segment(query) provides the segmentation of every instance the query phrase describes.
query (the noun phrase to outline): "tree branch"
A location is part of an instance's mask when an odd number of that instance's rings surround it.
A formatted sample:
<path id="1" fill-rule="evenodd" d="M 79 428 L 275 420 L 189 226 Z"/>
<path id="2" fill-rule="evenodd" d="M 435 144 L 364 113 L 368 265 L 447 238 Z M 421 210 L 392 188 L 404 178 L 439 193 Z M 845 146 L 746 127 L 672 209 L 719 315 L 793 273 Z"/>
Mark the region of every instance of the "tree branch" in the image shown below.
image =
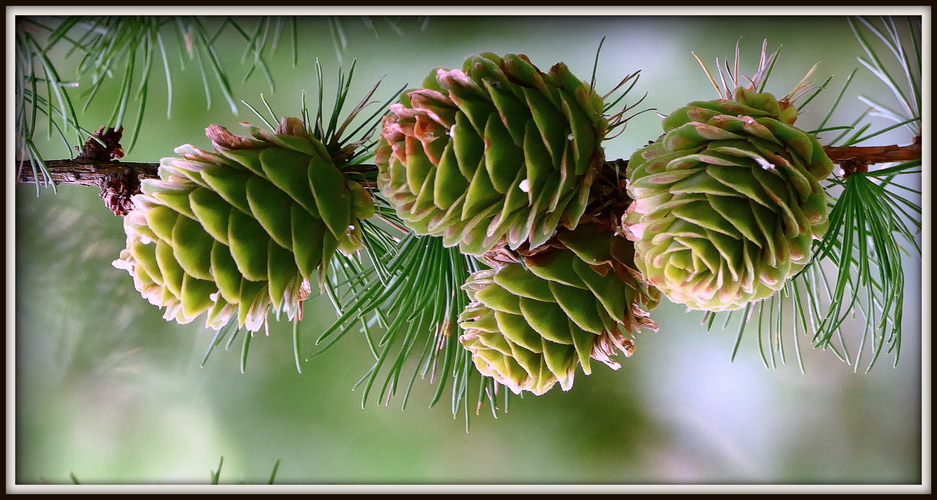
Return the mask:
<path id="1" fill-rule="evenodd" d="M 119 216 L 125 216 L 133 207 L 132 196 L 140 192 L 140 180 L 158 178 L 159 163 L 141 163 L 78 157 L 70 160 L 49 160 L 44 162 L 48 176 L 44 175 L 37 180 L 35 174 L 42 171 L 40 165 L 34 165 L 28 161 L 20 161 L 16 179 L 16 183 L 37 183 L 47 186 L 49 178 L 57 185 L 76 185 L 92 187 L 98 187 L 100 191 L 99 195 L 105 202 L 109 209 Z"/>
<path id="2" fill-rule="evenodd" d="M 863 163 L 867 165 L 871 164 L 904 161 L 908 161 L 921 158 L 922 153 L 920 135 L 910 145 L 902 146 L 895 145 L 854 147 L 823 147 L 830 159 L 835 163 L 852 162 Z"/>
<path id="3" fill-rule="evenodd" d="M 77 185 L 101 188 L 100 195 L 116 215 L 125 215 L 132 207 L 131 196 L 140 192 L 139 187 L 140 180 L 158 178 L 159 163 L 149 163 L 127 162 L 80 157 L 72 160 L 49 160 L 44 162 L 46 169 L 53 183 L 60 185 Z M 904 146 L 895 145 L 858 147 L 825 147 L 824 150 L 833 162 L 849 167 L 848 171 L 859 171 L 871 164 L 900 161 L 907 161 L 921 158 L 921 142 L 919 136 L 912 144 Z M 37 183 L 34 172 L 41 172 L 40 165 L 34 165 L 29 161 L 21 160 L 16 179 L 17 183 Z M 376 165 L 362 164 L 347 167 L 358 172 L 375 171 Z M 42 185 L 47 185 L 48 179 L 43 176 L 37 181 Z M 624 161 L 618 160 L 619 168 Z"/>
<path id="4" fill-rule="evenodd" d="M 113 174 L 132 175 L 139 179 L 153 179 L 158 178 L 159 163 L 149 163 L 127 162 L 81 158 L 76 159 L 54 160 L 48 160 L 44 162 L 53 183 L 60 185 L 75 185 L 100 187 L 102 181 Z M 40 165 L 34 165 L 29 161 L 20 161 L 16 183 L 36 183 L 34 172 L 41 172 Z M 41 176 L 39 182 L 42 186 L 47 184 L 47 179 Z"/>
<path id="5" fill-rule="evenodd" d="M 16 184 L 26 183 L 30 184 L 35 183 L 45 186 L 49 184 L 49 177 L 55 185 L 75 185 L 91 187 L 98 187 L 101 191 L 99 195 L 116 215 L 122 216 L 127 214 L 133 207 L 131 196 L 140 193 L 140 180 L 159 178 L 159 163 L 126 162 L 82 157 L 73 159 L 53 160 L 43 161 L 48 177 L 44 174 L 41 165 L 25 160 L 20 160 L 16 178 Z M 377 170 L 376 164 L 357 164 L 346 167 L 346 170 L 364 173 Z M 35 179 L 38 172 L 39 180 Z"/>

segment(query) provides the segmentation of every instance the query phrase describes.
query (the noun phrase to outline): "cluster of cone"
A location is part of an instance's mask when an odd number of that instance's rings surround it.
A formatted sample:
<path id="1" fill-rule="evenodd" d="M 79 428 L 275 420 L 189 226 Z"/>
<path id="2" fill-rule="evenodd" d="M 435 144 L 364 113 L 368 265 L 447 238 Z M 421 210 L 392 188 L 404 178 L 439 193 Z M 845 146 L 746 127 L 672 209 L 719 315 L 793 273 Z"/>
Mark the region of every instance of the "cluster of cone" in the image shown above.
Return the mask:
<path id="1" fill-rule="evenodd" d="M 442 237 L 444 243 L 493 264 L 493 268 L 472 274 L 464 286 L 471 301 L 460 318 L 462 345 L 472 353 L 476 368 L 517 393 L 527 390 L 540 395 L 558 383 L 565 391 L 571 387 L 577 367 L 590 374 L 590 359 L 596 359 L 614 368 L 620 367 L 610 356 L 633 353 L 633 336 L 641 327 L 657 329 L 647 312 L 658 304 L 659 292 L 645 284 L 633 265 L 633 245 L 608 226 L 588 218 L 585 210 L 593 203 L 593 184 L 605 161 L 601 143 L 609 129 L 609 117 L 603 114 L 605 104 L 590 85 L 574 77 L 562 62 L 543 73 L 524 56 L 485 53 L 467 57 L 461 70 L 436 69 L 427 76 L 421 88 L 406 92 L 385 118 L 376 158 L 380 191 L 414 232 Z M 507 259 L 488 258 L 494 254 Z"/>
<path id="2" fill-rule="evenodd" d="M 445 243 L 492 266 L 470 276 L 463 287 L 471 301 L 460 317 L 461 340 L 479 371 L 516 392 L 542 394 L 557 384 L 568 391 L 579 366 L 588 375 L 593 359 L 617 369 L 613 356 L 632 353 L 637 331 L 658 328 L 648 315 L 663 296 L 693 308 L 714 311 L 734 309 L 773 294 L 808 261 L 812 242 L 826 229 L 827 198 L 818 181 L 829 175 L 832 164 L 815 138 L 793 126 L 797 111 L 787 100 L 739 87 L 731 98 L 692 103 L 664 118 L 664 135 L 630 157 L 623 180 L 606 162 L 601 144 L 610 128 L 604 100 L 560 62 L 544 74 L 524 56 L 483 53 L 467 58 L 461 70 L 434 69 L 418 89 L 406 91 L 385 117 L 375 156 L 378 190 L 412 232 L 442 238 Z M 347 177 L 301 120 L 288 118 L 272 133 L 251 127 L 251 137 L 235 136 L 218 126 L 208 128 L 214 152 L 183 146 L 160 166 L 161 181 L 146 181 L 125 221 L 127 248 L 114 264 L 130 271 L 137 289 L 154 304 L 166 308 L 165 317 L 185 324 L 207 311 L 207 326 L 218 329 L 235 316 L 239 325 L 256 332 L 271 311 L 299 317 L 314 274 L 321 284 L 334 251 L 352 253 L 361 247 L 361 220 L 375 214 L 370 192 Z"/>

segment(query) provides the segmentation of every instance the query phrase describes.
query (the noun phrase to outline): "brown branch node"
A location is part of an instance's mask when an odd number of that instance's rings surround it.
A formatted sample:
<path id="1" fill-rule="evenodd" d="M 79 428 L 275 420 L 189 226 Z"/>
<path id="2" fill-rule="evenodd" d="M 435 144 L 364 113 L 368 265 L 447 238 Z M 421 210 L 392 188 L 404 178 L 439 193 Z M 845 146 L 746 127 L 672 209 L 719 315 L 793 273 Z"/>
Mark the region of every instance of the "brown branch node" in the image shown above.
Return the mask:
<path id="1" fill-rule="evenodd" d="M 117 216 L 126 216 L 134 207 L 132 197 L 141 192 L 140 187 L 140 180 L 133 169 L 122 169 L 122 171 L 114 172 L 106 175 L 101 181 L 99 197 L 104 201 L 106 206 Z"/>
<path id="2" fill-rule="evenodd" d="M 75 149 L 79 151 L 78 158 L 90 159 L 103 161 L 118 160 L 124 156 L 124 152 L 120 143 L 122 135 L 123 127 L 116 129 L 102 126 L 99 130 L 93 133 L 93 137 L 88 137 L 85 142 L 80 148 L 76 146 Z"/>
<path id="3" fill-rule="evenodd" d="M 854 173 L 867 173 L 870 162 L 856 159 L 841 160 L 840 165 L 843 170 L 843 180 L 847 179 Z"/>

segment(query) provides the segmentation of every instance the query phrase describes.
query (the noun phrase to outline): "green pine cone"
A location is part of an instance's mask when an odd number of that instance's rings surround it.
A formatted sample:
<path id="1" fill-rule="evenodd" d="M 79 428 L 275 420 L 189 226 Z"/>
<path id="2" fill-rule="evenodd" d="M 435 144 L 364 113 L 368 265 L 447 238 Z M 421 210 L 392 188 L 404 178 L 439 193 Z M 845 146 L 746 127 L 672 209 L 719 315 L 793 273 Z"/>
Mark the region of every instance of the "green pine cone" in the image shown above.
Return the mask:
<path id="1" fill-rule="evenodd" d="M 604 102 L 589 85 L 575 78 L 561 62 L 544 74 L 523 55 L 498 56 L 484 53 L 467 57 L 461 70 L 436 69 L 423 81 L 422 88 L 405 92 L 385 118 L 375 160 L 379 168 L 379 188 L 405 222 L 416 234 L 442 236 L 447 247 L 458 245 L 464 254 L 480 255 L 504 242 L 514 249 L 526 242 L 533 248 L 545 242 L 559 226 L 575 228 L 584 212 L 595 173 L 605 159 L 600 144 L 608 129 L 608 120 L 603 114 Z"/>
<path id="2" fill-rule="evenodd" d="M 793 126 L 797 111 L 789 102 L 776 100 L 772 95 L 737 87 L 734 98 L 692 103 L 670 114 L 663 122 L 665 135 L 632 155 L 627 169 L 628 193 L 634 200 L 623 221 L 636 249 L 636 265 L 647 280 L 673 301 L 694 309 L 714 311 L 733 310 L 771 295 L 809 261 L 812 241 L 823 236 L 827 226 L 827 196 L 818 181 L 830 175 L 833 165 L 816 138 Z"/>
<path id="3" fill-rule="evenodd" d="M 552 242 L 518 262 L 474 273 L 463 287 L 468 293 L 471 301 L 459 318 L 464 333 L 459 340 L 472 354 L 473 361 L 480 373 L 493 378 L 517 394 L 526 390 L 540 396 L 559 382 L 564 391 L 571 388 L 577 367 L 581 365 L 585 374 L 591 374 L 590 359 L 596 359 L 615 369 L 621 366 L 610 358 L 620 351 L 629 357 L 634 349 L 632 337 L 641 327 L 657 330 L 657 325 L 647 314 L 659 301 L 660 293 L 645 283 L 633 268 L 633 248 L 630 242 L 590 222 L 581 224 L 576 231 L 562 230 Z"/>
<path id="4" fill-rule="evenodd" d="M 350 254 L 361 247 L 359 219 L 370 217 L 374 209 L 370 194 L 359 184 L 345 179 L 320 141 L 309 135 L 301 119 L 284 118 L 274 133 L 250 127 L 252 138 L 236 136 L 216 124 L 205 130 L 215 149 L 211 153 L 186 144 L 174 150 L 181 158 L 163 158 L 159 171 L 160 180 L 144 180 L 141 194 L 134 198 L 135 208 L 123 219 L 128 245 L 114 265 L 131 273 L 136 289 L 154 305 L 167 308 L 163 317 L 184 324 L 207 312 L 206 326 L 219 329 L 235 316 L 239 326 L 255 332 L 265 323 L 268 313 L 284 311 L 290 319 L 301 317 L 301 302 L 310 292 L 310 281 L 315 274 L 321 286 L 330 260 L 336 249 Z"/>

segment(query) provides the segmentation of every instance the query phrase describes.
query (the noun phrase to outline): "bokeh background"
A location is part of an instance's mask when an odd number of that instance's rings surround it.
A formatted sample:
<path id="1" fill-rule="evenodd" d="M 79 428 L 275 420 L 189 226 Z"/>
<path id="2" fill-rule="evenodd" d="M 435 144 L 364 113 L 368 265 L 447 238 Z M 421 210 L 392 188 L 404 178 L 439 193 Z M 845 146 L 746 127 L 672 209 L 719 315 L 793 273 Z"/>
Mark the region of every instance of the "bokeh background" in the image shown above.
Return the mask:
<path id="1" fill-rule="evenodd" d="M 589 484 L 612 485 L 687 484 L 921 484 L 922 476 L 922 398 L 922 352 L 921 259 L 909 258 L 900 362 L 886 354 L 868 374 L 844 364 L 830 352 L 810 349 L 809 339 L 801 339 L 805 373 L 799 369 L 790 345 L 786 364 L 764 367 L 753 331 L 746 335 L 733 362 L 735 329 L 706 331 L 699 314 L 665 302 L 653 312 L 661 330 L 639 335 L 636 353 L 617 372 L 600 365 L 590 377 L 579 375 L 571 392 L 556 389 L 541 397 L 510 397 L 508 409 L 494 418 L 487 407 L 469 420 L 451 414 L 448 396 L 428 407 L 435 385 L 419 379 L 404 410 L 399 397 L 383 405 L 372 399 L 362 409 L 360 391 L 352 388 L 373 362 L 363 339 L 350 335 L 296 372 L 287 322 L 273 323 L 269 337 L 255 336 L 245 374 L 239 371 L 240 341 L 231 350 L 215 349 L 203 368 L 199 365 L 213 334 L 198 322 L 183 326 L 168 322 L 135 291 L 128 274 L 111 266 L 125 243 L 121 221 L 105 208 L 94 189 L 65 186 L 36 195 L 34 186 L 16 186 L 12 211 L 14 264 L 15 348 L 7 351 L 15 366 L 15 434 L 15 482 L 19 484 L 70 484 L 73 476 L 84 484 L 206 484 L 223 456 L 220 483 L 266 483 L 277 460 L 276 484 Z M 752 74 L 764 38 L 770 50 L 783 46 L 767 90 L 783 96 L 818 62 L 817 84 L 833 74 L 833 87 L 812 102 L 798 124 L 807 129 L 824 115 L 848 73 L 860 69 L 833 122 L 848 124 L 861 111 L 860 92 L 892 104 L 890 92 L 855 59 L 863 53 L 844 17 L 485 16 L 384 19 L 340 18 L 345 48 L 333 26 L 318 16 L 300 19 L 299 66 L 291 67 L 288 37 L 268 60 L 277 87 L 272 91 L 260 74 L 241 82 L 243 42 L 232 36 L 219 46 L 236 97 L 262 109 L 261 93 L 277 114 L 298 114 L 302 90 L 313 107 L 316 84 L 314 61 L 322 63 L 328 97 L 340 66 L 357 61 L 352 97 L 385 78 L 374 98 L 382 100 L 405 83 L 415 86 L 435 67 L 460 67 L 464 57 L 475 52 L 522 53 L 543 69 L 563 60 L 582 80 L 590 79 L 597 46 L 606 37 L 595 76 L 600 94 L 637 69 L 642 73 L 629 101 L 648 93 L 641 106 L 667 113 L 690 101 L 717 97 L 691 51 L 714 69 L 715 58 L 728 59 L 741 39 L 742 73 Z M 240 120 L 259 122 L 243 104 L 234 117 L 214 87 L 212 108 L 206 109 L 200 74 L 191 64 L 174 73 L 171 117 L 166 117 L 165 85 L 157 71 L 138 144 L 124 160 L 155 162 L 183 143 L 209 148 L 203 128 L 216 122 L 238 133 Z M 660 134 L 659 117 L 649 112 L 636 117 L 621 136 L 605 144 L 608 158 L 623 158 Z M 336 317 L 328 300 L 310 300 L 301 330 L 307 355 L 315 338 Z M 107 121 L 113 103 L 104 92 L 79 117 L 93 130 Z M 51 142 L 42 150 L 46 158 L 67 157 L 60 143 Z M 911 139 L 900 132 L 881 138 L 881 144 L 905 144 Z M 63 69 L 72 61 L 54 52 Z"/>

